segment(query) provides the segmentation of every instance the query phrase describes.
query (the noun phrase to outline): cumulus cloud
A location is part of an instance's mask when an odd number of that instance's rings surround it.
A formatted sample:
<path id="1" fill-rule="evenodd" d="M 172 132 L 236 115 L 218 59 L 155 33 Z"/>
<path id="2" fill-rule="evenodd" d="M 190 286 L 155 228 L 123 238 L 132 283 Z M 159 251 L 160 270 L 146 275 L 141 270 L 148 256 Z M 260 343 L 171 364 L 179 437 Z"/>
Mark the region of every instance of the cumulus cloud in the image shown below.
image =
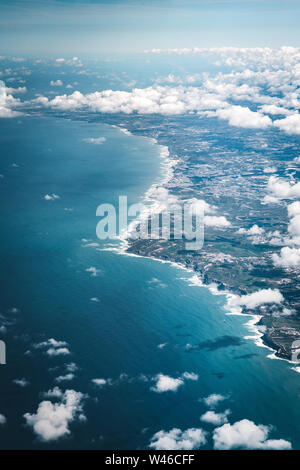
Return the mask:
<path id="1" fill-rule="evenodd" d="M 297 216 L 300 215 L 300 201 L 296 201 L 288 205 L 288 216 L 291 217 Z"/>
<path id="2" fill-rule="evenodd" d="M 6 87 L 6 93 L 16 94 L 21 93 L 25 93 L 27 92 L 27 88 L 25 87 L 11 88 L 13 87 Z"/>
<path id="3" fill-rule="evenodd" d="M 151 390 L 160 393 L 170 391 L 177 392 L 178 388 L 184 385 L 184 381 L 187 380 L 197 381 L 199 377 L 198 378 L 198 374 L 190 372 L 184 372 L 180 377 L 176 378 L 171 377 L 167 375 L 157 374 L 153 379 L 156 383 L 154 387 L 151 387 Z"/>
<path id="4" fill-rule="evenodd" d="M 60 402 L 54 403 L 50 401 L 43 401 L 39 404 L 36 414 L 25 413 L 24 416 L 27 425 L 32 427 L 34 432 L 38 437 L 41 440 L 46 442 L 53 441 L 70 434 L 69 424 L 75 420 L 83 421 L 87 419 L 83 413 L 83 400 L 84 396 L 81 392 L 77 392 L 73 390 L 67 390 L 59 396 L 61 397 L 55 396 L 60 398 Z"/>
<path id="5" fill-rule="evenodd" d="M 242 72 L 220 73 L 212 77 L 205 75 L 188 76 L 184 78 L 176 77 L 169 75 L 164 81 L 173 85 L 167 86 L 156 85 L 145 88 L 134 88 L 130 91 L 111 90 L 111 89 L 84 94 L 77 90 L 70 94 L 58 95 L 52 99 L 41 96 L 32 101 L 35 105 L 53 108 L 57 110 L 74 111 L 81 109 L 87 109 L 93 112 L 108 113 L 178 115 L 188 113 L 196 113 L 205 117 L 215 116 L 226 121 L 231 125 L 244 128 L 263 129 L 274 126 L 288 133 L 299 133 L 298 113 L 299 105 L 297 98 L 297 90 L 299 78 L 298 65 L 293 55 L 289 49 L 281 49 L 278 53 L 264 48 L 247 49 L 229 48 L 212 48 L 209 52 L 220 54 L 224 56 L 229 55 L 225 61 L 226 65 L 232 66 L 234 62 L 233 57 L 245 55 L 257 65 L 260 60 L 268 58 L 265 64 L 279 59 L 283 60 L 284 54 L 287 54 L 282 69 L 251 70 L 245 67 Z M 201 86 L 192 86 L 174 85 L 180 83 L 192 84 L 197 80 Z M 273 122 L 270 116 L 282 115 L 287 117 Z M 231 102 L 250 102 L 252 108 Z M 205 51 L 195 47 L 192 52 Z M 64 63 L 64 59 L 58 59 L 60 63 Z"/>
<path id="6" fill-rule="evenodd" d="M 93 383 L 99 387 L 101 388 L 107 384 L 107 380 L 102 378 L 94 378 L 96 379 L 92 379 L 92 383 Z"/>
<path id="7" fill-rule="evenodd" d="M 282 247 L 280 253 L 272 253 L 272 259 L 275 266 L 284 268 L 285 269 L 294 269 L 298 270 L 300 266 L 300 247 L 299 249 L 300 241 L 300 201 L 296 201 L 287 206 L 288 212 L 289 221 L 288 226 L 288 232 L 289 236 L 282 239 L 282 244 L 289 245 Z"/>
<path id="8" fill-rule="evenodd" d="M 51 80 L 50 83 L 51 86 L 62 86 L 63 84 L 62 80 L 59 79 L 55 81 L 53 80 Z"/>
<path id="9" fill-rule="evenodd" d="M 215 411 L 211 410 L 203 414 L 200 418 L 201 421 L 211 424 L 215 425 L 215 426 L 223 424 L 228 422 L 228 415 L 230 414 L 230 410 L 225 410 L 225 412 L 221 413 L 216 413 Z"/>
<path id="10" fill-rule="evenodd" d="M 35 100 L 35 103 L 56 109 L 72 111 L 83 108 L 89 108 L 91 111 L 105 113 L 121 113 L 130 114 L 134 113 L 143 114 L 152 114 L 157 113 L 165 115 L 173 115 L 202 110 L 221 108 L 229 105 L 221 99 L 196 87 L 174 87 L 152 86 L 144 89 L 135 88 L 131 92 L 107 90 L 86 94 L 76 91 L 69 95 L 59 95 L 51 100 L 45 97 L 40 97 Z"/>
<path id="11" fill-rule="evenodd" d="M 70 350 L 66 347 L 62 347 L 64 348 L 49 348 L 46 352 L 49 356 L 53 356 L 68 355 L 70 354 Z"/>
<path id="12" fill-rule="evenodd" d="M 11 94 L 9 94 L 8 90 L 12 91 L 12 89 L 10 89 L 6 88 L 4 82 L 0 80 L 0 118 L 10 118 L 18 116 L 22 113 L 19 112 L 14 110 L 13 108 L 19 105 L 19 100 L 15 99 Z"/>
<path id="13" fill-rule="evenodd" d="M 284 131 L 288 134 L 293 135 L 300 135 L 300 114 L 298 113 L 286 117 L 285 119 L 277 120 L 274 122 L 274 126 L 278 127 L 279 129 Z"/>
<path id="14" fill-rule="evenodd" d="M 173 378 L 167 375 L 159 374 L 155 377 L 156 383 L 154 387 L 151 387 L 151 390 L 156 391 L 154 392 L 160 393 L 168 391 L 173 391 L 173 392 L 177 391 L 180 386 L 183 386 L 184 382 L 185 381 L 181 378 Z"/>
<path id="15" fill-rule="evenodd" d="M 195 373 L 185 372 L 182 374 L 182 378 L 187 379 L 185 380 L 190 380 L 197 381 L 199 377 L 198 374 Z"/>
<path id="16" fill-rule="evenodd" d="M 67 342 L 65 341 L 56 340 L 53 338 L 49 338 L 48 340 L 35 344 L 34 345 L 34 346 L 36 349 L 52 346 L 56 348 L 60 347 L 67 346 Z"/>
<path id="17" fill-rule="evenodd" d="M 212 60 L 215 66 L 223 66 L 238 67 L 245 70 L 239 74 L 249 78 L 258 76 L 258 80 L 263 80 L 265 75 L 268 77 L 276 76 L 273 82 L 273 86 L 277 83 L 281 85 L 286 84 L 291 85 L 290 75 L 285 71 L 290 70 L 292 76 L 294 75 L 296 80 L 298 77 L 298 66 L 300 58 L 300 48 L 288 46 L 284 46 L 279 48 L 259 47 L 249 48 L 225 47 L 201 48 L 197 47 L 189 48 L 176 48 L 162 49 L 158 48 L 144 51 L 145 53 L 160 54 L 188 54 L 199 55 Z M 248 67 L 254 68 L 250 71 Z M 276 80 L 278 74 L 280 79 Z"/>
<path id="18" fill-rule="evenodd" d="M 278 267 L 289 268 L 299 268 L 300 266 L 300 248 L 291 248 L 287 246 L 282 248 L 279 255 L 276 253 L 272 254 L 272 259 L 274 263 L 274 265 Z"/>
<path id="19" fill-rule="evenodd" d="M 35 349 L 43 349 L 43 348 L 47 349 L 46 352 L 49 356 L 69 355 L 70 351 L 67 346 L 68 346 L 68 343 L 64 341 L 58 341 L 53 338 L 51 338 L 46 341 L 36 344 L 33 345 Z"/>
<path id="20" fill-rule="evenodd" d="M 152 437 L 150 442 L 149 447 L 156 450 L 188 450 L 197 449 L 202 446 L 206 444 L 206 432 L 199 428 L 191 428 L 184 431 L 174 428 L 169 431 L 159 431 Z"/>
<path id="21" fill-rule="evenodd" d="M 76 372 L 78 369 L 78 365 L 77 367 L 76 363 L 72 362 L 71 363 L 65 364 L 66 370 L 69 372 Z"/>
<path id="22" fill-rule="evenodd" d="M 29 386 L 30 384 L 30 383 L 26 378 L 23 378 L 19 379 L 14 379 L 13 382 L 14 383 L 19 386 L 23 388 Z"/>
<path id="23" fill-rule="evenodd" d="M 231 225 L 231 223 L 227 220 L 225 216 L 212 216 L 206 215 L 208 216 L 204 216 L 204 224 L 207 226 L 219 228 L 223 228 L 230 227 Z"/>
<path id="24" fill-rule="evenodd" d="M 283 107 L 272 104 L 267 104 L 269 105 L 263 105 L 259 108 L 262 113 L 266 113 L 272 115 L 289 115 L 294 114 L 294 111 L 287 109 L 283 108 Z"/>
<path id="25" fill-rule="evenodd" d="M 237 233 L 240 234 L 245 234 L 249 236 L 261 235 L 264 233 L 264 229 L 256 224 L 253 225 L 253 226 L 248 229 L 242 228 L 239 229 Z"/>
<path id="26" fill-rule="evenodd" d="M 70 371 L 70 373 L 63 375 L 61 375 L 55 378 L 55 382 L 60 383 L 60 382 L 69 381 L 73 380 L 75 376 L 73 372 L 72 374 Z"/>
<path id="27" fill-rule="evenodd" d="M 190 206 L 193 213 L 193 214 L 197 214 L 197 213 L 201 215 L 205 213 L 208 214 L 212 214 L 216 212 L 216 207 L 211 205 L 204 200 L 193 198 L 191 198 L 186 201 L 189 205 Z"/>
<path id="28" fill-rule="evenodd" d="M 278 289 L 273 289 L 269 288 L 267 289 L 263 289 L 259 291 L 246 295 L 233 297 L 229 302 L 229 305 L 235 305 L 243 306 L 249 309 L 254 309 L 262 305 L 267 304 L 279 304 L 283 302 L 284 298 Z"/>
<path id="29" fill-rule="evenodd" d="M 225 109 L 220 109 L 216 111 L 216 115 L 220 118 L 228 121 L 230 125 L 239 127 L 248 128 L 257 128 L 261 129 L 266 128 L 272 125 L 272 121 L 269 117 L 262 114 L 258 112 L 251 111 L 248 107 L 236 106 L 231 106 Z"/>
<path id="30" fill-rule="evenodd" d="M 209 407 L 213 407 L 217 406 L 220 402 L 224 401 L 227 397 L 220 394 L 217 394 L 213 393 L 203 399 L 204 403 Z"/>
<path id="31" fill-rule="evenodd" d="M 288 226 L 288 232 L 294 237 L 300 237 L 300 214 L 298 215 L 296 215 L 293 217 L 291 219 Z M 294 210 L 297 210 L 295 206 Z"/>
<path id="32" fill-rule="evenodd" d="M 281 450 L 290 450 L 292 447 L 290 442 L 282 439 L 268 439 L 271 430 L 271 426 L 257 425 L 252 421 L 244 419 L 231 425 L 232 424 L 227 423 L 222 426 L 215 429 L 213 433 L 214 448 L 219 450 L 236 449 L 248 449 L 252 450 L 256 449 Z"/>
<path id="33" fill-rule="evenodd" d="M 48 201 L 53 200 L 59 199 L 60 197 L 60 196 L 54 193 L 52 194 L 46 194 L 44 197 L 44 199 Z"/>
<path id="34" fill-rule="evenodd" d="M 106 140 L 106 138 L 104 137 L 100 137 L 96 138 L 87 138 L 83 139 L 84 142 L 89 143 L 96 145 L 102 145 Z"/>
<path id="35" fill-rule="evenodd" d="M 272 175 L 270 176 L 268 181 L 267 188 L 268 195 L 265 199 L 265 202 L 275 202 L 281 199 L 294 199 L 300 197 L 300 182 L 296 183 L 285 180 Z"/>
<path id="36" fill-rule="evenodd" d="M 47 391 L 42 394 L 45 398 L 61 398 L 63 397 L 63 393 L 61 389 L 57 386 L 54 387 L 54 388 Z"/>
<path id="37" fill-rule="evenodd" d="M 76 66 L 81 67 L 82 66 L 82 62 L 81 61 L 78 57 L 74 56 L 74 57 L 70 59 L 62 58 L 57 58 L 55 61 L 56 64 L 59 65 L 65 65 Z"/>

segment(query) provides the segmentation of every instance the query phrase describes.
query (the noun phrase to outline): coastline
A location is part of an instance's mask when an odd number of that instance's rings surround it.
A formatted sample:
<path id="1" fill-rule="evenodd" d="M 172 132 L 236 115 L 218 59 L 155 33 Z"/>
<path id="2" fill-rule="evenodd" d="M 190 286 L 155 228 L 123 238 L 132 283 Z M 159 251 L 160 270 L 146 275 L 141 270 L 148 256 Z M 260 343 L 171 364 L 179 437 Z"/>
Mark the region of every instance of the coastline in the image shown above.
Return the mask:
<path id="1" fill-rule="evenodd" d="M 146 209 L 144 213 L 140 214 L 136 219 L 131 222 L 126 233 L 116 238 L 121 242 L 121 247 L 109 247 L 101 249 L 101 251 L 112 251 L 122 255 L 155 260 L 163 263 L 167 263 L 176 268 L 182 269 L 192 275 L 188 281 L 193 285 L 207 288 L 214 295 L 224 295 L 227 301 L 224 308 L 226 315 L 249 317 L 251 318 L 245 322 L 245 325 L 253 335 L 244 336 L 244 339 L 254 341 L 257 347 L 263 347 L 272 352 L 266 358 L 273 359 L 283 360 L 293 365 L 297 364 L 286 357 L 281 357 L 277 349 L 269 344 L 264 332 L 261 331 L 259 327 L 263 315 L 247 312 L 243 312 L 242 308 L 237 305 L 233 311 L 233 307 L 228 304 L 230 300 L 239 296 L 229 290 L 220 290 L 218 286 L 218 282 L 212 283 L 206 283 L 196 270 L 173 260 L 165 260 L 152 255 L 146 256 L 140 254 L 134 251 L 128 251 L 131 247 L 130 234 L 139 224 L 143 218 L 148 216 L 149 210 Z M 142 198 L 143 202 L 150 203 L 148 207 L 152 210 L 155 209 L 155 199 L 152 195 L 154 188 L 161 187 L 168 189 L 167 185 L 174 175 L 174 167 L 180 162 L 179 158 L 171 158 L 170 149 L 165 145 L 159 144 L 156 138 L 145 136 L 142 137 L 150 140 L 160 148 L 159 156 L 162 160 L 160 164 L 162 174 L 158 180 L 153 183 Z M 123 126 L 112 125 L 117 128 L 127 136 L 134 135 L 134 131 L 129 130 Z"/>

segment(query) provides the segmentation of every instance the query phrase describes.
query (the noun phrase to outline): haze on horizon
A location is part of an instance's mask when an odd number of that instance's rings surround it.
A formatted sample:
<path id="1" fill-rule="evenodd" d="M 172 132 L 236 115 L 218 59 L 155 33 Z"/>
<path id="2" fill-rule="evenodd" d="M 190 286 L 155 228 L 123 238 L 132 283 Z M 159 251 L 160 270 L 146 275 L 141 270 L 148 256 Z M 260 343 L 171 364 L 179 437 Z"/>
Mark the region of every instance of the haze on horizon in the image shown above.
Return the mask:
<path id="1" fill-rule="evenodd" d="M 183 2 L 176 0 L 89 0 L 85 1 L 69 0 L 0 0 L 0 54 L 49 55 L 88 55 L 123 53 L 139 53 L 145 49 L 160 48 L 205 47 L 233 46 L 240 47 L 260 47 L 300 46 L 299 29 L 300 3 L 296 0 L 288 0 L 284 2 L 277 0 L 267 0 L 263 2 L 256 0 L 190 0 Z"/>

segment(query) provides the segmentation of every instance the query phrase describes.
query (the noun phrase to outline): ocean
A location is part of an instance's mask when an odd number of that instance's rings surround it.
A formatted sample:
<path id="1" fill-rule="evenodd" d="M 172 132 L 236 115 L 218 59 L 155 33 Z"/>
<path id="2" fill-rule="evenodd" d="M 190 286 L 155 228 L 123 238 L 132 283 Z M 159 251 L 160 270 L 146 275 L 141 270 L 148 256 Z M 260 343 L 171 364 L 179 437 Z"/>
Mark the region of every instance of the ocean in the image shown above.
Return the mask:
<path id="1" fill-rule="evenodd" d="M 219 295 L 193 281 L 195 275 L 173 264 L 118 253 L 119 241 L 101 241 L 96 238 L 96 207 L 103 203 L 117 204 L 119 195 L 127 195 L 129 203 L 142 202 L 145 194 L 152 184 L 163 178 L 164 166 L 163 149 L 150 139 L 131 135 L 120 128 L 101 124 L 50 117 L 26 117 L 1 121 L 0 136 L 1 158 L 0 202 L 2 219 L 0 252 L 1 260 L 1 287 L 0 316 L 1 336 L 7 346 L 7 364 L 0 367 L 0 413 L 6 414 L 7 424 L 0 428 L 0 449 L 148 449 L 152 436 L 161 430 L 201 428 L 207 431 L 207 442 L 203 448 L 213 448 L 212 434 L 214 426 L 199 419 L 208 410 L 203 398 L 218 393 L 225 398 L 218 406 L 219 413 L 228 410 L 228 421 L 232 423 L 244 419 L 272 427 L 270 434 L 272 439 L 290 440 L 294 449 L 300 449 L 299 375 L 287 361 L 270 358 L 272 351 L 265 347 L 260 347 L 256 332 L 247 325 L 253 317 L 228 315 L 226 295 Z M 61 439 L 45 442 L 38 439 L 24 417 L 25 413 L 35 414 L 46 392 L 56 386 L 63 390 L 70 389 L 83 393 L 82 419 L 70 421 L 68 433 Z M 158 391 L 155 387 L 158 373 L 180 379 L 182 383 L 175 391 Z M 51 338 L 63 342 L 62 347 L 67 347 L 67 354 L 49 354 L 43 344 Z M 102 386 L 95 384 L 92 379 L 103 379 Z M 21 387 L 14 379 L 26 379 Z M 72 370 L 74 377 L 64 377 Z M 97 145 L 90 140 L 101 138 Z"/>

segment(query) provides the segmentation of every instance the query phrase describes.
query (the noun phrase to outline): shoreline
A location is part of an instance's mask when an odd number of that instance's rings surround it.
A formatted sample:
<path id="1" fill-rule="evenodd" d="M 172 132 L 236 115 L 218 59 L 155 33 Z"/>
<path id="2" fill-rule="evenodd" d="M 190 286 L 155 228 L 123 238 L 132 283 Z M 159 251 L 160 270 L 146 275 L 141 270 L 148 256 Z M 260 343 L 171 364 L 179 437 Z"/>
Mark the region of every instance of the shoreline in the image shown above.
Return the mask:
<path id="1" fill-rule="evenodd" d="M 175 154 L 172 158 L 168 145 L 160 144 L 157 138 L 155 137 L 136 132 L 135 129 L 129 126 L 125 127 L 122 123 L 114 124 L 108 121 L 103 121 L 100 123 L 116 129 L 128 136 L 135 136 L 142 137 L 151 142 L 160 148 L 159 157 L 161 160 L 161 174 L 148 189 L 141 198 L 145 202 L 151 203 L 149 207 L 155 203 L 155 198 L 151 194 L 154 188 L 161 187 L 167 189 L 166 185 L 172 178 L 174 174 L 174 167 L 183 160 Z M 129 228 L 126 233 L 115 237 L 113 241 L 119 241 L 122 247 L 118 247 L 115 243 L 111 243 L 112 246 L 104 248 L 97 248 L 101 251 L 112 251 L 120 254 L 142 258 L 149 258 L 164 263 L 168 263 L 195 275 L 200 285 L 209 289 L 214 295 L 224 295 L 228 298 L 238 295 L 230 290 L 230 286 L 223 290 L 219 289 L 220 282 L 216 280 L 208 283 L 201 279 L 201 272 L 189 267 L 182 263 L 171 260 L 165 260 L 151 255 L 143 255 L 133 251 L 133 252 L 128 251 L 131 245 L 130 240 L 127 236 L 131 229 L 138 225 L 141 216 L 146 216 L 142 214 L 130 223 Z M 250 328 L 255 332 L 254 336 L 247 337 L 247 339 L 253 339 L 256 343 L 258 347 L 263 347 L 268 349 L 273 352 L 268 357 L 271 359 L 283 360 L 294 365 L 298 364 L 286 357 L 281 355 L 276 348 L 271 346 L 264 338 L 266 334 L 261 332 L 258 326 L 261 320 L 264 316 L 259 314 L 244 312 L 241 310 L 238 312 L 227 312 L 226 314 L 252 317 L 248 323 Z M 65 116 L 62 119 L 72 119 Z M 53 117 L 57 119 L 58 115 Z"/>
<path id="2" fill-rule="evenodd" d="M 220 290 L 218 286 L 218 281 L 209 284 L 204 282 L 201 278 L 201 274 L 192 268 L 190 268 L 181 263 L 171 260 L 164 260 L 151 255 L 147 256 L 134 252 L 128 251 L 131 245 L 128 236 L 131 231 L 135 229 L 143 218 L 149 214 L 149 210 L 146 210 L 145 213 L 141 214 L 134 220 L 130 224 L 128 228 L 127 233 L 117 237 L 121 243 L 121 247 L 117 247 L 104 249 L 104 251 L 113 251 L 124 255 L 142 258 L 149 258 L 163 263 L 167 263 L 175 267 L 182 269 L 186 272 L 192 274 L 190 281 L 194 278 L 195 285 L 208 288 L 213 295 L 225 295 L 227 302 L 224 307 L 226 315 L 232 315 L 250 317 L 249 321 L 244 324 L 255 335 L 248 335 L 243 338 L 253 340 L 257 347 L 262 347 L 267 349 L 272 352 L 266 358 L 273 359 L 283 360 L 293 365 L 297 364 L 289 359 L 280 355 L 275 347 L 272 347 L 265 338 L 265 333 L 260 330 L 259 325 L 264 315 L 245 312 L 242 311 L 242 308 L 237 306 L 235 312 L 229 305 L 229 300 L 238 296 L 229 289 Z M 182 160 L 179 158 L 172 158 L 168 145 L 161 145 L 156 138 L 146 136 L 142 136 L 160 148 L 159 157 L 163 159 L 160 164 L 162 168 L 162 176 L 158 180 L 154 182 L 142 197 L 143 202 L 150 203 L 149 209 L 155 208 L 155 197 L 151 197 L 152 190 L 159 187 L 169 190 L 166 186 L 174 175 L 174 167 Z M 113 125 L 126 135 L 135 135 L 134 130 L 129 130 L 123 126 Z"/>

